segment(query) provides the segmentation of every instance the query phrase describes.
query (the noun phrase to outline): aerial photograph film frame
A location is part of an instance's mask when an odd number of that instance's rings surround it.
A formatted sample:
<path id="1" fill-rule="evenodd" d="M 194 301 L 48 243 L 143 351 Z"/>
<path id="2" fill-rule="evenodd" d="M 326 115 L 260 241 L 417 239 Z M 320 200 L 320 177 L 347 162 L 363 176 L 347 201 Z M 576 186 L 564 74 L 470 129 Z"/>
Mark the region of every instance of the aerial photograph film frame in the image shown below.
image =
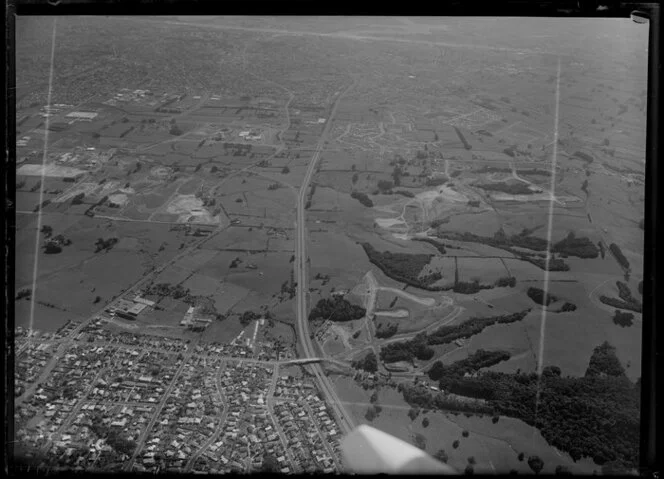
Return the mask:
<path id="1" fill-rule="evenodd" d="M 643 325 L 641 347 L 641 414 L 640 475 L 657 477 L 661 463 L 657 455 L 657 430 L 661 428 L 661 418 L 655 413 L 659 397 L 656 393 L 661 348 L 657 341 L 656 322 L 659 300 L 657 293 L 657 267 L 661 262 L 655 246 L 658 229 L 656 218 L 661 201 L 656 185 L 662 174 L 657 165 L 659 154 L 659 116 L 661 97 L 659 93 L 660 43 L 660 7 L 658 3 L 644 2 L 594 2 L 522 2 L 496 2 L 484 12 L 483 5 L 471 7 L 454 4 L 449 10 L 392 12 L 387 7 L 384 14 L 411 16 L 429 15 L 454 16 L 502 16 L 592 18 L 627 18 L 649 30 L 648 40 L 647 107 L 646 141 L 643 290 Z M 258 7 L 249 12 L 241 4 L 232 2 L 223 6 L 213 5 L 207 2 L 169 2 L 161 5 L 145 2 L 71 2 L 64 1 L 20 2 L 7 9 L 6 48 L 7 61 L 6 90 L 7 105 L 5 117 L 8 159 L 4 183 L 6 203 L 3 230 L 6 248 L 5 331 L 5 418 L 14 417 L 15 359 L 15 298 L 18 292 L 14 280 L 17 199 L 15 170 L 17 166 L 16 128 L 15 15 L 115 15 L 150 14 L 160 15 L 189 14 L 275 15 L 280 11 L 292 15 L 343 15 L 364 14 L 373 15 L 377 12 L 355 10 L 342 4 L 336 11 L 324 11 L 325 7 L 308 8 L 298 3 L 279 4 L 275 2 L 257 3 Z M 418 471 L 399 464 L 385 465 L 385 460 L 381 458 L 380 441 L 370 431 L 358 439 L 365 451 L 373 451 L 387 472 Z M 13 466 L 15 433 L 13 421 L 7 420 L 5 424 L 5 464 L 9 471 L 17 473 L 26 471 Z M 315 305 L 314 300 L 302 298 L 303 315 Z M 438 469 L 426 470 L 429 456 L 424 454 L 419 470 L 432 472 Z M 99 243 L 98 248 L 109 251 L 114 244 Z M 114 313 L 121 318 L 121 314 L 133 315 L 128 305 L 125 313 Z M 318 375 L 318 366 L 311 366 L 314 376 Z M 302 196 L 302 209 L 308 209 L 304 204 L 306 197 Z M 332 409 L 331 416 L 342 414 Z M 305 357 L 314 357 L 313 353 L 305 353 Z M 251 270 L 250 264 L 241 266 Z M 315 225 L 307 225 L 310 231 Z M 312 168 L 311 177 L 316 173 Z M 302 282 L 308 281 L 303 275 Z"/>

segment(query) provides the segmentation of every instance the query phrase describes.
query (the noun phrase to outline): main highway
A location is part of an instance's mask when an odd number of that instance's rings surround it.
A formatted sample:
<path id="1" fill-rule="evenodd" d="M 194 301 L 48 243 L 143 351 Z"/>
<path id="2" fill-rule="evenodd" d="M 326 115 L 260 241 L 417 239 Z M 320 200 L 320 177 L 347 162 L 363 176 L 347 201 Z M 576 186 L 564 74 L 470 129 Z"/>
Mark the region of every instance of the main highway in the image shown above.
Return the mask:
<path id="1" fill-rule="evenodd" d="M 310 337 L 307 309 L 307 271 L 305 205 L 308 188 L 315 173 L 317 164 L 339 103 L 342 98 L 354 84 L 352 83 L 346 89 L 339 93 L 333 105 L 329 116 L 312 158 L 310 162 L 299 190 L 297 205 L 296 221 L 297 237 L 295 255 L 295 264 L 297 283 L 296 299 L 297 307 L 296 311 L 298 335 L 300 340 L 305 358 L 312 358 L 317 356 Z M 340 421 L 340 426 L 344 434 L 349 433 L 355 426 L 353 419 L 345 409 L 328 377 L 324 373 L 319 364 L 311 364 L 312 368 L 327 402 L 334 410 Z"/>

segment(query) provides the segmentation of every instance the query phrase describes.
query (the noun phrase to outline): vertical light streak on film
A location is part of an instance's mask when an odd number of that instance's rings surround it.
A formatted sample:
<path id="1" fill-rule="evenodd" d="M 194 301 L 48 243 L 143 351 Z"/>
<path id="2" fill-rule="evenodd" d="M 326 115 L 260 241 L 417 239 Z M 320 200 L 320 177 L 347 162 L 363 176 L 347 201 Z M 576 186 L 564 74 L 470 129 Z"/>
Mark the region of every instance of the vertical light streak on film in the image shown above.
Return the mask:
<path id="1" fill-rule="evenodd" d="M 547 253 L 545 262 L 544 281 L 543 290 L 545 303 L 548 296 L 550 270 L 549 272 L 551 254 L 552 230 L 554 204 L 555 200 L 555 189 L 558 139 L 559 131 L 560 80 L 561 70 L 560 56 L 557 63 L 557 75 L 555 101 L 553 148 L 552 154 L 551 165 L 550 200 L 549 204 L 547 234 Z M 541 378 L 543 367 L 544 346 L 546 330 L 546 306 L 542 306 L 542 311 L 540 324 L 539 345 L 537 364 L 537 383 L 535 405 L 535 419 L 536 421 L 539 408 L 541 385 Z"/>
<path id="2" fill-rule="evenodd" d="M 40 237 L 42 225 L 42 207 L 44 192 L 45 169 L 49 142 L 49 135 L 51 103 L 54 65 L 55 43 L 57 18 L 54 18 L 53 24 L 49 79 L 47 98 L 47 109 L 44 126 L 45 127 L 41 175 L 40 177 L 39 200 L 39 207 L 37 221 L 37 228 L 35 236 L 35 242 L 33 258 L 34 260 L 33 267 L 32 290 L 30 306 L 29 329 L 32 332 L 34 323 L 34 311 L 37 286 L 37 280 L 39 256 Z"/>

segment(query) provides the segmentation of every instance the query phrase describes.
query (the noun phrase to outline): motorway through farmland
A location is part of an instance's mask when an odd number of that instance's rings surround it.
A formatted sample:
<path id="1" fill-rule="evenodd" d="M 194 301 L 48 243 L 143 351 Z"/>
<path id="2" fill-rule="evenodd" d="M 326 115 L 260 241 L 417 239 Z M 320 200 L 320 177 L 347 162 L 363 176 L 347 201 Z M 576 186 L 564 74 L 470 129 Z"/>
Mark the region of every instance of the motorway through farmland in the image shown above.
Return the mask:
<path id="1" fill-rule="evenodd" d="M 297 217 L 296 221 L 297 235 L 295 258 L 295 264 L 297 283 L 297 327 L 305 358 L 317 357 L 310 337 L 306 299 L 307 293 L 306 248 L 305 201 L 310 182 L 316 170 L 316 166 L 327 136 L 338 105 L 342 97 L 354 85 L 352 84 L 337 96 L 314 154 L 310 162 L 300 188 L 297 203 Z M 328 403 L 334 410 L 340 421 L 340 425 L 345 435 L 355 427 L 354 422 L 345 409 L 328 377 L 323 372 L 320 364 L 312 364 L 311 366 Z"/>

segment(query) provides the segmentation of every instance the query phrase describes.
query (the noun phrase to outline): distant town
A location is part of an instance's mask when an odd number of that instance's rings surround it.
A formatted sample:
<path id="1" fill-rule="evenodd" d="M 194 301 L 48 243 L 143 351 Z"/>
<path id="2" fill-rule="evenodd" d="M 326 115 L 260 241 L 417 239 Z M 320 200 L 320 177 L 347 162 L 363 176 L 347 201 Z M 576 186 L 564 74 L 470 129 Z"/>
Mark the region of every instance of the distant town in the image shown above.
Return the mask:
<path id="1" fill-rule="evenodd" d="M 468 474 L 629 474 L 639 470 L 643 317 L 648 291 L 644 257 L 648 29 L 626 18 L 350 17 L 207 17 L 27 16 L 16 18 L 16 143 L 15 246 L 13 310 L 15 335 L 14 458 L 21 472 L 236 473 L 323 474 L 351 473 L 369 454 L 342 450 L 351 434 L 376 429 L 393 437 L 438 468 Z"/>

